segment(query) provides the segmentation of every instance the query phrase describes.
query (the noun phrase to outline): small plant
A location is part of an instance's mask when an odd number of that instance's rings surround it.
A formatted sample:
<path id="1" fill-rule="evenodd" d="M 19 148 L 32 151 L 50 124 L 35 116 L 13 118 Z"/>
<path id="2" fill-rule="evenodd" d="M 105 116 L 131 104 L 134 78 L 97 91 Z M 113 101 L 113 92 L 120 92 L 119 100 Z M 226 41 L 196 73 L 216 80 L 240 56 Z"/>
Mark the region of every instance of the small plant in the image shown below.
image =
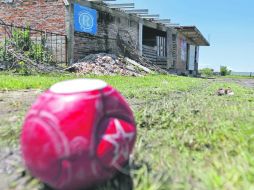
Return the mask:
<path id="1" fill-rule="evenodd" d="M 19 60 L 18 65 L 16 69 L 17 72 L 23 75 L 28 75 L 32 73 L 29 72 L 29 68 L 28 70 L 27 66 L 24 61 L 20 61 Z"/>
<path id="2" fill-rule="evenodd" d="M 22 29 L 17 28 L 13 29 L 11 37 L 2 42 L 0 42 L 0 61 L 3 61 L 8 64 L 6 68 L 11 69 L 15 68 L 16 72 L 21 73 L 26 75 L 30 73 L 29 68 L 25 60 L 16 59 L 8 49 L 12 49 L 11 50 L 21 54 L 35 62 L 40 63 L 47 63 L 54 64 L 52 53 L 50 53 L 50 51 L 46 46 L 46 38 L 47 37 L 43 36 L 36 37 L 36 40 L 33 40 L 33 37 L 31 37 L 30 27 L 26 27 L 28 28 Z M 40 39 L 38 44 L 37 38 L 41 38 Z"/>
<path id="3" fill-rule="evenodd" d="M 30 37 L 30 31 L 28 27 L 24 30 L 18 29 L 19 28 L 14 29 L 14 31 L 12 33 L 12 39 L 15 44 L 16 48 L 23 51 L 29 51 L 30 47 L 31 47 L 32 41 Z"/>
<path id="4" fill-rule="evenodd" d="M 210 68 L 205 68 L 200 70 L 201 75 L 205 77 L 209 77 L 213 76 L 214 70 Z"/>
<path id="5" fill-rule="evenodd" d="M 221 76 L 231 75 L 229 74 L 231 74 L 231 70 L 230 70 L 225 66 L 221 66 L 220 68 L 220 72 Z"/>

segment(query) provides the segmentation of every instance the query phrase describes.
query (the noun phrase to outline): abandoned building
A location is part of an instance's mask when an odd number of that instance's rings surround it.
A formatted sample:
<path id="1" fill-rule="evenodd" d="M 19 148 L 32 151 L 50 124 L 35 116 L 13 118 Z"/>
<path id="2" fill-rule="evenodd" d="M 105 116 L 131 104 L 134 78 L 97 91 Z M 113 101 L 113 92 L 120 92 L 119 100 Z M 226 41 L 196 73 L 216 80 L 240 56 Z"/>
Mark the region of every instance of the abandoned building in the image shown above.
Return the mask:
<path id="1" fill-rule="evenodd" d="M 153 63 L 163 68 L 173 72 L 196 75 L 198 70 L 199 50 L 199 46 L 209 46 L 208 42 L 197 28 L 193 26 L 168 25 L 153 18 L 146 18 L 141 16 L 131 9 L 127 11 L 118 7 L 110 6 L 102 1 L 72 0 L 31 0 L 27 1 L 21 0 L 6 0 L 0 2 L 0 29 L 1 33 L 6 33 L 3 28 L 7 26 L 9 27 L 16 26 L 28 26 L 41 32 L 41 34 L 49 34 L 46 39 L 51 39 L 51 47 L 56 50 L 56 53 L 61 51 L 61 61 L 70 64 L 78 61 L 88 54 L 104 52 L 116 54 L 125 51 L 126 46 L 130 46 L 135 51 L 142 55 Z"/>

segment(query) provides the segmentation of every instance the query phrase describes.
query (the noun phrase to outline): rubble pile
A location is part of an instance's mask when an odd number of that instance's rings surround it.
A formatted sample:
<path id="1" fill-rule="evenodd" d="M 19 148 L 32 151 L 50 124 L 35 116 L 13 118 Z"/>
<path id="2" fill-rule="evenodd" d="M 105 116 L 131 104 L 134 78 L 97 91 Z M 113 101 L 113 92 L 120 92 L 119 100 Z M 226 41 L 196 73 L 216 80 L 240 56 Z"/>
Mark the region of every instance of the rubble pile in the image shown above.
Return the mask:
<path id="1" fill-rule="evenodd" d="M 140 58 L 138 62 L 135 61 L 127 57 L 123 58 L 124 57 L 117 57 L 117 56 L 113 54 L 100 53 L 98 54 L 91 54 L 87 56 L 78 62 L 65 69 L 65 71 L 74 72 L 80 74 L 102 75 L 114 75 L 135 76 L 142 76 L 147 74 L 150 73 L 158 72 L 159 73 L 168 74 L 168 72 L 162 69 L 155 65 L 147 63 L 146 61 Z"/>
<path id="2" fill-rule="evenodd" d="M 127 61 L 123 58 L 120 58 L 113 54 L 99 53 L 101 54 L 91 54 L 87 56 L 78 62 L 69 67 L 64 70 L 81 74 L 104 75 L 114 75 L 135 76 L 142 76 L 148 73 L 147 70 L 142 68 Z"/>

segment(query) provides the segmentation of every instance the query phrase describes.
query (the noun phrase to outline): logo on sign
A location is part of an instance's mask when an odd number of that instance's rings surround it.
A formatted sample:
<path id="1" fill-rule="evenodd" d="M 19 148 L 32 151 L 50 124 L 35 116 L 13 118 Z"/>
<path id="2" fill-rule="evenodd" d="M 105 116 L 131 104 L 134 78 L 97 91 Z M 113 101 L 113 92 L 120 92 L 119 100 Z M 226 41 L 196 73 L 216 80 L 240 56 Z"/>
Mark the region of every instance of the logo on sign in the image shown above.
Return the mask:
<path id="1" fill-rule="evenodd" d="M 87 30 L 91 30 L 94 26 L 94 20 L 93 16 L 86 11 L 84 11 L 80 13 L 79 18 L 79 23 L 81 27 L 81 29 L 85 31 Z"/>
<path id="2" fill-rule="evenodd" d="M 96 35 L 97 31 L 97 11 L 88 7 L 82 6 L 78 4 L 74 4 L 74 25 L 75 31 L 80 32 L 88 33 L 94 35 Z"/>

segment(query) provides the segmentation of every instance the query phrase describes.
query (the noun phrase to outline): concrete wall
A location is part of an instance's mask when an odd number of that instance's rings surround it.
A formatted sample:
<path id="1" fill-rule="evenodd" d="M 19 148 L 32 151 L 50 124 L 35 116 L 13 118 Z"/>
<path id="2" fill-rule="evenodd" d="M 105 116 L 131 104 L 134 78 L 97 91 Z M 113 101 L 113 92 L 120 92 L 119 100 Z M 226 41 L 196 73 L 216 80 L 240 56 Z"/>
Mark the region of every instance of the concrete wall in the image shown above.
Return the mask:
<path id="1" fill-rule="evenodd" d="M 185 41 L 187 46 L 187 40 L 186 37 L 181 34 L 182 33 L 177 33 L 177 59 L 176 63 L 175 68 L 177 71 L 177 73 L 186 73 L 187 69 L 186 71 L 187 63 L 187 47 L 186 48 L 186 52 L 185 61 L 182 60 L 182 52 L 183 50 L 182 45 L 182 41 Z"/>
<path id="2" fill-rule="evenodd" d="M 195 58 L 195 64 L 194 71 L 190 72 L 188 68 L 189 50 L 189 46 L 191 45 L 195 45 L 196 49 L 197 47 L 197 56 L 199 56 L 199 47 L 194 44 L 190 39 L 186 38 L 182 33 L 178 32 L 174 35 L 176 35 L 176 43 L 173 42 L 173 45 L 176 50 L 176 53 L 173 53 L 173 60 L 176 60 L 175 68 L 174 68 L 177 73 L 180 74 L 191 74 L 195 76 L 198 72 L 198 57 Z M 182 60 L 182 47 L 181 43 L 183 40 L 185 41 L 187 46 L 186 49 L 185 61 Z"/>
<path id="3" fill-rule="evenodd" d="M 168 29 L 167 32 L 167 69 L 172 69 L 174 68 L 173 57 L 173 33 L 174 33 L 173 29 Z"/>
<path id="4" fill-rule="evenodd" d="M 74 41 L 73 48 L 73 61 L 75 62 L 81 59 L 85 56 L 89 54 L 94 53 L 104 52 L 118 54 L 120 51 L 118 42 L 117 37 L 119 35 L 123 38 L 125 42 L 134 45 L 138 51 L 139 27 L 139 20 L 137 17 L 125 14 L 119 11 L 114 11 L 105 6 L 87 2 L 83 1 L 77 1 L 80 5 L 87 6 L 94 9 L 98 11 L 98 31 L 95 36 L 88 34 L 84 33 L 74 32 L 73 41 Z M 72 8 L 72 16 L 73 14 L 73 6 Z"/>
<path id="5" fill-rule="evenodd" d="M 199 48 L 201 47 L 197 46 L 196 47 L 195 61 L 195 70 L 194 75 L 197 75 L 198 74 L 199 64 Z"/>
<path id="6" fill-rule="evenodd" d="M 31 28 L 41 30 L 46 30 L 51 32 L 55 32 L 63 34 L 67 33 L 66 32 L 66 19 L 65 21 L 66 9 L 63 2 L 59 0 L 57 1 L 33 0 L 17 0 L 12 3 L 5 3 L 4 1 L 0 1 L 0 18 L 7 24 L 13 24 L 19 26 L 25 26 L 29 25 Z"/>

